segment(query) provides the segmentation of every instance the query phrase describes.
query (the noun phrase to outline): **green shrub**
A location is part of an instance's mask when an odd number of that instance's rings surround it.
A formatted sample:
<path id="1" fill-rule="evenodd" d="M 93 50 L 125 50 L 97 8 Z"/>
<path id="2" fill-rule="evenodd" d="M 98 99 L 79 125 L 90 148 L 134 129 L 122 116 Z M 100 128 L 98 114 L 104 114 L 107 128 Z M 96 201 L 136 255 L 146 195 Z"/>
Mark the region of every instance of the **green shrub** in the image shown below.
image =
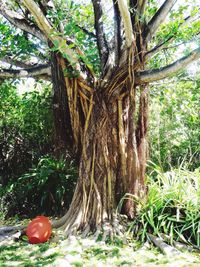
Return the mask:
<path id="1" fill-rule="evenodd" d="M 170 236 L 171 240 L 179 241 L 195 245 L 195 246 L 200 247 L 200 169 L 196 169 L 193 173 L 187 170 L 178 169 L 169 171 L 163 174 L 158 167 L 154 164 L 154 172 L 148 177 L 149 193 L 146 203 L 142 203 L 142 207 L 136 219 L 132 224 L 130 229 L 135 231 L 138 238 L 144 241 L 147 237 L 147 233 L 152 233 L 156 235 L 163 233 Z"/>
<path id="2" fill-rule="evenodd" d="M 53 124 L 51 102 L 51 91 L 49 86 L 43 83 L 43 88 L 40 92 L 35 90 L 36 91 L 29 92 L 22 95 L 17 94 L 16 84 L 10 81 L 6 81 L 0 85 L 0 161 L 0 183 L 4 188 L 8 183 L 16 181 L 14 180 L 31 167 L 33 163 L 36 163 L 41 156 L 51 152 L 53 145 L 52 138 L 53 140 Z"/>
<path id="3" fill-rule="evenodd" d="M 63 213 L 69 205 L 72 197 L 77 179 L 77 169 L 73 161 L 67 160 L 56 160 L 50 156 L 46 156 L 41 158 L 38 163 L 36 167 L 31 169 L 26 173 L 19 177 L 15 183 L 10 183 L 2 193 L 4 196 L 4 202 L 7 203 L 6 211 L 8 216 L 18 214 L 25 214 L 28 216 L 33 216 L 40 213 L 44 213 L 50 215 L 59 215 Z"/>
<path id="4" fill-rule="evenodd" d="M 173 81 L 169 80 L 158 85 L 152 85 L 150 93 L 151 94 L 150 103 L 150 128 L 149 132 L 150 150 L 150 157 L 153 162 L 162 167 L 165 172 L 171 168 L 178 168 L 183 161 L 187 165 L 187 169 L 193 170 L 200 165 L 200 151 L 199 147 L 200 133 L 199 99 L 200 81 L 190 79 L 190 77 L 184 77 L 186 81 L 183 81 L 179 78 Z"/>

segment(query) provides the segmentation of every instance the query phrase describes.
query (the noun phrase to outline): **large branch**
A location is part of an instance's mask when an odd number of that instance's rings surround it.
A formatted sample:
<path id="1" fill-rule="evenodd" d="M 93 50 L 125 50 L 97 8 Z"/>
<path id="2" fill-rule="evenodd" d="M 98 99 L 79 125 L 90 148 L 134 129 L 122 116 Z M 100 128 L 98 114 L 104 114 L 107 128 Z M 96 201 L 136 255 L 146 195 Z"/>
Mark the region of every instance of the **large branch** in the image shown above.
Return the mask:
<path id="1" fill-rule="evenodd" d="M 77 55 L 75 53 L 72 49 L 66 46 L 63 47 L 63 43 L 64 39 L 59 36 L 59 33 L 57 33 L 49 22 L 44 15 L 42 11 L 36 2 L 32 0 L 22 0 L 23 3 L 33 16 L 37 24 L 40 29 L 45 35 L 48 39 L 52 41 L 53 43 L 56 42 L 58 43 L 58 47 L 60 47 L 60 52 L 65 53 L 68 55 L 69 59 L 71 64 L 76 64 L 78 61 Z M 72 43 L 72 41 L 71 40 L 67 40 L 67 42 Z"/>
<path id="2" fill-rule="evenodd" d="M 0 14 L 5 17 L 8 21 L 16 27 L 22 30 L 23 31 L 28 33 L 42 40 L 42 41 L 46 41 L 46 37 L 45 36 L 36 25 L 30 25 L 27 20 L 22 17 L 22 16 L 15 12 L 6 8 L 5 4 L 0 0 Z"/>
<path id="3" fill-rule="evenodd" d="M 160 8 L 153 17 L 148 24 L 146 28 L 147 29 L 144 33 L 144 36 L 147 42 L 148 42 L 155 33 L 160 25 L 163 23 L 166 18 L 166 17 L 170 11 L 177 1 L 178 0 L 166 0 Z"/>
<path id="4" fill-rule="evenodd" d="M 50 36 L 53 32 L 53 28 L 49 22 L 44 15 L 42 11 L 38 5 L 37 5 L 35 1 L 31 0 L 22 0 L 23 3 L 33 16 L 35 19 L 37 24 L 41 31 L 45 34 L 47 38 L 50 38 Z"/>
<path id="5" fill-rule="evenodd" d="M 182 58 L 167 66 L 157 69 L 149 70 L 141 72 L 139 72 L 136 76 L 136 83 L 139 84 L 148 83 L 163 79 L 176 74 L 176 73 L 184 68 L 192 62 L 200 58 L 200 47 L 191 52 L 189 55 Z"/>
<path id="6" fill-rule="evenodd" d="M 6 79 L 9 78 L 19 78 L 32 77 L 39 78 L 47 80 L 50 80 L 51 74 L 51 69 L 49 65 L 45 64 L 46 65 L 41 65 L 37 66 L 27 69 L 13 70 L 15 69 L 0 69 L 0 78 Z"/>
<path id="7" fill-rule="evenodd" d="M 4 57 L 0 59 L 0 61 L 10 64 L 11 66 L 13 65 L 17 67 L 24 68 L 31 68 L 36 64 L 32 62 L 23 62 L 14 58 L 11 57 L 7 55 L 5 56 Z"/>
<path id="8" fill-rule="evenodd" d="M 97 39 L 97 43 L 100 57 L 102 70 L 103 69 L 107 61 L 109 53 L 109 51 L 105 35 L 103 21 L 103 12 L 101 0 L 95 1 L 97 0 L 92 0 L 94 12 L 95 25 L 94 25 L 95 27 Z"/>
<path id="9" fill-rule="evenodd" d="M 121 14 L 122 19 L 125 31 L 126 46 L 129 47 L 130 47 L 134 39 L 132 24 L 130 13 L 127 2 L 127 0 L 118 0 L 119 9 Z"/>

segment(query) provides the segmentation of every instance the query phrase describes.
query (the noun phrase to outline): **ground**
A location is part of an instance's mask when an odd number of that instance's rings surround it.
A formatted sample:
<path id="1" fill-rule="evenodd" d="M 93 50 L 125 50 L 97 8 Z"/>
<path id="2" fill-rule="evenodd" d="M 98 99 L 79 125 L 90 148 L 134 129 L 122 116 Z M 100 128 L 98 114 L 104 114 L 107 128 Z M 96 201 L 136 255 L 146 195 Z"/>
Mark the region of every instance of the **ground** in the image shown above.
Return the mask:
<path id="1" fill-rule="evenodd" d="M 58 267 L 67 267 L 71 266 L 76 267 L 96 267 L 113 267 L 119 266 L 128 267 L 134 266 L 135 267 L 153 267 L 157 266 L 170 267 L 200 267 L 200 256 L 194 253 L 183 253 L 177 257 L 167 257 L 164 255 L 151 245 L 147 243 L 143 245 L 133 240 L 129 240 L 128 244 L 124 244 L 119 240 L 114 243 L 110 244 L 100 241 L 96 241 L 91 238 L 84 238 L 71 236 L 70 238 L 66 239 L 64 237 L 64 233 L 60 231 L 51 241 L 42 244 L 34 245 L 28 244 L 26 239 L 19 241 L 7 241 L 3 243 L 0 243 L 0 266 L 3 267 L 15 266 L 20 267 L 41 267 L 45 266 Z"/>

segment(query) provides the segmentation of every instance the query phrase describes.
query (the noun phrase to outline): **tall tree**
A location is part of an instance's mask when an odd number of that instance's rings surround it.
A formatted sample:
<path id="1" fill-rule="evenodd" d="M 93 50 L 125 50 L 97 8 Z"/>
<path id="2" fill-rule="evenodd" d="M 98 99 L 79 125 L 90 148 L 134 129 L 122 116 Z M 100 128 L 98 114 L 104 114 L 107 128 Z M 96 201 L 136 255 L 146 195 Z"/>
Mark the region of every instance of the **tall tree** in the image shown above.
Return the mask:
<path id="1" fill-rule="evenodd" d="M 165 66 L 167 60 L 160 52 L 171 50 L 174 54 L 174 47 L 186 42 L 190 38 L 194 42 L 200 31 L 199 18 L 199 8 L 186 12 L 191 6 L 180 6 L 181 1 L 173 0 L 157 1 L 135 0 L 116 0 L 110 1 L 98 0 L 84 1 L 68 1 L 67 5 L 63 0 L 50 1 L 42 0 L 25 0 L 5 1 L 0 0 L 0 14 L 5 18 L 1 20 L 2 32 L 7 33 L 1 36 L 3 45 L 1 50 L 2 60 L 12 66 L 8 69 L 0 69 L 0 79 L 16 77 L 32 77 L 52 80 L 53 92 L 54 121 L 57 151 L 71 150 L 79 161 L 79 177 L 73 199 L 70 208 L 64 217 L 54 223 L 55 227 L 63 226 L 67 232 L 71 231 L 96 229 L 108 222 L 115 227 L 115 209 L 124 195 L 132 195 L 133 200 L 125 199 L 122 210 L 129 218 L 134 218 L 137 211 L 137 200 L 145 197 L 147 193 L 145 182 L 145 169 L 148 151 L 147 140 L 148 118 L 148 84 L 175 74 L 193 61 L 200 58 L 200 46 L 185 56 Z M 159 68 L 150 69 L 162 59 L 163 63 L 159 63 Z M 169 20 L 170 13 L 173 21 Z M 12 29 L 11 23 L 17 30 Z M 38 64 L 32 63 L 37 59 Z M 5 19 L 11 24 L 5 23 Z M 12 44 L 13 50 L 9 50 Z"/>

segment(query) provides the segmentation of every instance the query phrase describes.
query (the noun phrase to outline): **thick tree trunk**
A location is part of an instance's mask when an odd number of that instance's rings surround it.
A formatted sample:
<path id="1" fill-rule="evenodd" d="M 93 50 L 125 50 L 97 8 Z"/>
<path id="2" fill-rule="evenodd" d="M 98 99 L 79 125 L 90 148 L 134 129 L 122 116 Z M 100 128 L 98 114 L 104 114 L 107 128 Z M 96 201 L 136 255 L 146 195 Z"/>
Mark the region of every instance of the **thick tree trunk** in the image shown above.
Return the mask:
<path id="1" fill-rule="evenodd" d="M 114 72 L 107 84 L 102 87 L 101 82 L 96 83 L 93 88 L 87 87 L 80 82 L 80 78 L 70 78 L 62 76 L 62 84 L 65 85 L 66 98 L 68 98 L 68 103 L 74 103 L 69 107 L 71 134 L 71 138 L 76 139 L 80 138 L 79 147 L 81 147 L 81 154 L 79 170 L 79 178 L 70 208 L 66 215 L 59 221 L 54 224 L 55 228 L 62 225 L 67 231 L 74 231 L 80 229 L 93 229 L 107 221 L 114 222 L 117 207 L 124 196 L 127 195 L 128 199 L 124 200 L 122 210 L 128 217 L 133 218 L 137 211 L 137 201 L 145 196 L 146 192 L 144 179 L 147 151 L 147 144 L 146 140 L 147 130 L 147 121 L 148 105 L 147 88 L 143 87 L 138 90 L 140 94 L 139 103 L 136 103 L 136 87 L 134 83 L 134 72 L 125 66 Z M 58 60 L 57 72 L 63 70 L 65 65 L 63 59 Z M 75 114 L 80 114 L 81 111 L 84 118 L 76 117 Z M 85 87 L 88 94 L 82 94 Z M 54 75 L 55 79 L 58 79 L 58 75 Z M 76 129 L 73 126 L 76 120 Z M 54 82 L 55 87 L 59 86 Z M 78 91 L 77 95 L 73 92 Z"/>
<path id="2" fill-rule="evenodd" d="M 62 70 L 59 65 L 60 56 L 61 55 L 52 53 L 51 57 L 51 61 L 53 86 L 53 105 L 54 127 L 54 131 L 55 151 L 55 155 L 59 157 L 60 155 L 65 154 L 66 150 L 70 151 L 72 148 L 73 141 L 72 136 L 72 127 L 70 117 L 69 106 L 67 97 L 67 93 L 66 86 L 64 80 L 64 75 Z"/>

